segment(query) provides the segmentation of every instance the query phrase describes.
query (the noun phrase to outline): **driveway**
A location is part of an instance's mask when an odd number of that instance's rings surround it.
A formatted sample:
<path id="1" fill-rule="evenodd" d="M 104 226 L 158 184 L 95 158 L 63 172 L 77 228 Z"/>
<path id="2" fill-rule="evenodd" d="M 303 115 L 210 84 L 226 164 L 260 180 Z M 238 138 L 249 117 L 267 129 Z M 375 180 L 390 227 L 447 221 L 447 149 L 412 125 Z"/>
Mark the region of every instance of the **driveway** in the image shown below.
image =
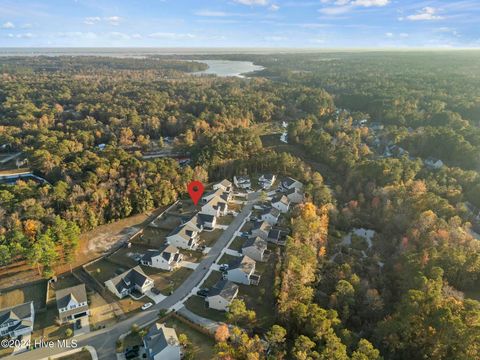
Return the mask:
<path id="1" fill-rule="evenodd" d="M 89 333 L 90 331 L 89 317 L 87 316 L 84 317 L 80 319 L 81 323 L 81 327 L 78 329 L 77 330 L 75 325 L 74 327 L 74 336 L 80 336 Z"/>
<path id="2" fill-rule="evenodd" d="M 258 197 L 258 193 L 251 192 L 248 196 L 248 201 L 238 216 L 236 216 L 232 222 L 215 243 L 199 265 L 183 283 L 169 296 L 149 309 L 124 320 L 111 327 L 95 331 L 76 337 L 78 343 L 78 347 L 91 346 L 97 350 L 98 359 L 103 360 L 117 359 L 115 348 L 115 344 L 120 335 L 130 332 L 132 325 L 136 324 L 142 327 L 157 318 L 159 310 L 164 309 L 169 309 L 189 296 L 192 290 L 202 282 L 213 264 L 221 254 L 223 249 L 227 248 L 234 238 L 235 233 L 239 230 L 252 211 L 253 203 Z M 6 357 L 18 360 L 36 360 L 49 357 L 64 352 L 63 348 L 55 347 L 53 348 L 40 348 L 17 355 Z"/>

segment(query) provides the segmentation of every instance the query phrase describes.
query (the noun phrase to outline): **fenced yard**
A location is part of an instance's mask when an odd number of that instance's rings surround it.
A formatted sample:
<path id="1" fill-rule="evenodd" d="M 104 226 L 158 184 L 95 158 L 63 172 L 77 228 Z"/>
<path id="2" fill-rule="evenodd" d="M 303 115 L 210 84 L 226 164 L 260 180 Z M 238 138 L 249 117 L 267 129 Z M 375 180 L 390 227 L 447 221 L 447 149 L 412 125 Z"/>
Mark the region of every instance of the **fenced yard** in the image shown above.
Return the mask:
<path id="1" fill-rule="evenodd" d="M 16 288 L 0 291 L 0 309 L 8 308 L 9 307 L 20 304 L 30 301 L 34 301 L 35 310 L 44 309 L 46 305 L 47 283 L 47 279 L 39 282 L 28 284 L 24 286 Z"/>

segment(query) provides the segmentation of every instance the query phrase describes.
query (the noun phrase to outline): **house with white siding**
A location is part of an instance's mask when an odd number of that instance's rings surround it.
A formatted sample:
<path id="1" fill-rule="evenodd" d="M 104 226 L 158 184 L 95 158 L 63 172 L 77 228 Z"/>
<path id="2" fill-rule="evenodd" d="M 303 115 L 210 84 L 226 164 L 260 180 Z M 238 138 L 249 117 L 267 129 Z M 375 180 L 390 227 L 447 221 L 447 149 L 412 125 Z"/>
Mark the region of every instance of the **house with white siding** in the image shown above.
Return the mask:
<path id="1" fill-rule="evenodd" d="M 271 204 L 271 205 L 282 213 L 286 213 L 289 211 L 290 205 L 290 201 L 286 195 L 282 194 L 278 194 L 272 199 Z"/>
<path id="2" fill-rule="evenodd" d="M 7 337 L 14 338 L 31 334 L 33 331 L 35 313 L 33 300 L 25 303 L 6 308 L 0 310 L 0 337 Z"/>
<path id="3" fill-rule="evenodd" d="M 221 311 L 227 311 L 232 301 L 238 296 L 239 286 L 230 281 L 223 279 L 216 283 L 212 289 L 210 289 L 206 298 L 206 302 L 209 308 Z"/>
<path id="4" fill-rule="evenodd" d="M 172 245 L 169 245 L 162 250 L 149 250 L 144 254 L 140 260 L 140 262 L 142 265 L 156 268 L 169 271 L 172 271 L 179 266 L 179 263 L 183 260 L 183 256 L 180 252 L 179 249 Z"/>
<path id="5" fill-rule="evenodd" d="M 279 220 L 280 212 L 279 210 L 273 207 L 267 207 L 261 212 L 260 217 L 261 220 L 265 221 L 272 226 L 276 224 L 277 224 L 278 220 Z"/>
<path id="6" fill-rule="evenodd" d="M 254 237 L 252 236 L 244 243 L 241 250 L 243 255 L 247 256 L 256 261 L 262 262 L 267 261 L 270 255 L 270 251 L 267 248 L 267 241 L 258 236 Z"/>
<path id="7" fill-rule="evenodd" d="M 152 289 L 154 285 L 154 281 L 148 276 L 144 273 L 140 266 L 137 266 L 105 282 L 105 286 L 114 294 L 121 299 L 135 292 L 139 293 L 141 295 L 145 294 L 147 291 Z"/>
<path id="8" fill-rule="evenodd" d="M 148 360 L 180 360 L 182 357 L 181 347 L 175 329 L 166 327 L 164 324 L 156 323 L 150 327 L 148 333 L 143 337 L 143 342 L 146 354 Z"/>
<path id="9" fill-rule="evenodd" d="M 256 261 L 247 256 L 237 258 L 229 264 L 228 270 L 224 274 L 224 279 L 237 283 L 248 285 L 258 285 L 260 279 L 260 275 L 255 272 Z"/>
<path id="10" fill-rule="evenodd" d="M 59 318 L 62 323 L 73 322 L 79 319 L 89 316 L 89 308 L 85 284 L 81 284 L 79 285 L 55 291 L 57 308 L 58 310 Z"/>
<path id="11" fill-rule="evenodd" d="M 178 248 L 189 250 L 196 248 L 200 239 L 199 234 L 202 230 L 190 221 L 180 225 L 173 230 L 166 238 L 167 243 Z"/>

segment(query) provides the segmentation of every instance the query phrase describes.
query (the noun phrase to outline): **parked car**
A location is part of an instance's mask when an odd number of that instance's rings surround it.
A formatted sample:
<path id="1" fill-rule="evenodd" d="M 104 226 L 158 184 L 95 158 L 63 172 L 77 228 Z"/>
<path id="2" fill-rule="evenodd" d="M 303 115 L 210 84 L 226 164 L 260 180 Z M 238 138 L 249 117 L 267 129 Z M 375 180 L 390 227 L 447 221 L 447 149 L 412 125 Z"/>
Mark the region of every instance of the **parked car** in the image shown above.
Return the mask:
<path id="1" fill-rule="evenodd" d="M 197 291 L 197 295 L 202 297 L 206 297 L 208 295 L 209 291 L 209 289 L 203 288 L 205 289 L 201 289 Z"/>
<path id="2" fill-rule="evenodd" d="M 144 303 L 146 304 L 142 305 L 141 309 L 143 310 L 147 310 L 149 308 L 153 305 L 151 302 L 147 302 L 149 303 Z"/>
<path id="3" fill-rule="evenodd" d="M 240 235 L 241 237 L 248 238 L 249 237 L 249 233 L 247 232 L 241 232 Z"/>
<path id="4" fill-rule="evenodd" d="M 229 269 L 229 265 L 227 264 L 220 264 L 219 269 L 221 271 L 227 271 Z"/>
<path id="5" fill-rule="evenodd" d="M 130 352 L 139 352 L 140 346 L 138 345 L 133 345 L 135 346 L 128 347 L 125 349 L 125 353 Z"/>
<path id="6" fill-rule="evenodd" d="M 79 318 L 75 323 L 75 327 L 76 329 L 80 329 L 82 328 L 81 321 Z"/>

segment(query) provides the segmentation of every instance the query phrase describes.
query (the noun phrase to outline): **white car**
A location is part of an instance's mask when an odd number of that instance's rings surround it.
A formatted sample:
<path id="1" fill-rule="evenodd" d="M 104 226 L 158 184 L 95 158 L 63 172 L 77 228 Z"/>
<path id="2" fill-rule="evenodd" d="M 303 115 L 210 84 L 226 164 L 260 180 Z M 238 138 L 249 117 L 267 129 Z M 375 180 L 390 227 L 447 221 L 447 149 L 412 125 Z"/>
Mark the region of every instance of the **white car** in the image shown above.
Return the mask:
<path id="1" fill-rule="evenodd" d="M 141 309 L 143 310 L 147 310 L 149 308 L 153 305 L 151 302 L 147 302 L 149 303 L 144 303 L 146 304 L 142 305 Z"/>

